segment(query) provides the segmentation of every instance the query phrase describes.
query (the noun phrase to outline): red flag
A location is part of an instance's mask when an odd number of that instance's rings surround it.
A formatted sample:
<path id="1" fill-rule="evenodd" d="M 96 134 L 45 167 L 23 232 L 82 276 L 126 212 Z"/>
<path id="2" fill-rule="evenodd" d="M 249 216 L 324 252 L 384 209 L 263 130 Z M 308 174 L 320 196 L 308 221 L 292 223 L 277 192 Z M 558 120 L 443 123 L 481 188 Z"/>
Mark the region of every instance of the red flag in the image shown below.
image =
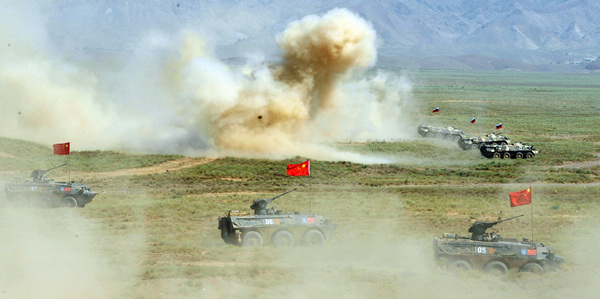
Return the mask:
<path id="1" fill-rule="evenodd" d="M 287 170 L 287 174 L 291 176 L 306 176 L 310 175 L 310 161 L 306 161 L 300 164 L 288 164 Z"/>
<path id="2" fill-rule="evenodd" d="M 510 193 L 509 194 L 510 199 L 511 207 L 519 206 L 529 204 L 531 204 L 532 200 L 531 195 L 531 186 L 527 189 Z"/>
<path id="3" fill-rule="evenodd" d="M 66 142 L 68 143 L 63 143 L 55 144 L 53 145 L 54 151 L 54 155 L 69 155 L 70 153 L 70 142 Z"/>

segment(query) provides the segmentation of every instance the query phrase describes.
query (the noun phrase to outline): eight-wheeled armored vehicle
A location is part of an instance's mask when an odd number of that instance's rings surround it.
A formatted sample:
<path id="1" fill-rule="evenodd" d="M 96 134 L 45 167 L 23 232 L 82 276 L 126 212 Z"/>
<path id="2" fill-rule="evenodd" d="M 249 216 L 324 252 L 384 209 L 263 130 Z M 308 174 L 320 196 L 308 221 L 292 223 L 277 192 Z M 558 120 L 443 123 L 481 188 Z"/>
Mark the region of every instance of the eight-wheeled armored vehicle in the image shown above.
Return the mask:
<path id="1" fill-rule="evenodd" d="M 480 151 L 482 155 L 488 158 L 501 158 L 506 159 L 515 158 L 520 159 L 524 158 L 527 159 L 532 158 L 539 153 L 539 150 L 529 145 L 524 145 L 520 143 L 514 143 L 516 144 L 507 145 L 485 146 L 481 147 Z"/>
<path id="2" fill-rule="evenodd" d="M 511 143 L 513 140 L 502 135 L 492 133 L 485 136 L 475 137 L 468 137 L 460 138 L 457 143 L 463 150 L 478 149 L 484 146 L 506 145 Z"/>
<path id="3" fill-rule="evenodd" d="M 321 245 L 332 236 L 337 226 L 328 219 L 322 216 L 314 214 L 302 214 L 297 212 L 293 214 L 286 214 L 279 210 L 272 208 L 267 208 L 268 204 L 278 198 L 295 190 L 293 189 L 272 198 L 255 200 L 250 207 L 254 212 L 253 216 L 249 212 L 229 211 L 225 217 L 219 217 L 218 224 L 218 228 L 221 232 L 221 236 L 226 243 L 244 246 L 261 246 L 264 244 L 272 244 L 276 247 L 291 247 L 299 244 L 303 244 L 309 246 L 317 246 Z"/>
<path id="4" fill-rule="evenodd" d="M 434 237 L 433 246 L 435 260 L 438 266 L 442 267 L 454 272 L 466 271 L 476 269 L 503 275 L 512 269 L 524 272 L 542 273 L 556 269 L 563 262 L 563 258 L 553 252 L 553 248 L 548 247 L 541 243 L 533 242 L 524 237 L 521 241 L 511 238 L 504 238 L 494 232 L 486 234 L 486 230 L 499 223 L 523 216 L 523 215 L 513 217 L 493 222 L 476 221 L 469 229 L 472 237 L 466 237 L 455 234 L 445 233 L 441 236 Z"/>
<path id="5" fill-rule="evenodd" d="M 448 140 L 452 141 L 456 141 L 467 136 L 463 131 L 459 129 L 455 129 L 454 127 L 439 127 L 420 125 L 418 128 L 418 132 L 422 137 L 429 138 L 435 138 Z"/>
<path id="6" fill-rule="evenodd" d="M 63 164 L 46 170 L 34 170 L 31 175 L 32 180 L 28 181 L 19 181 L 7 182 L 5 185 L 6 199 L 13 205 L 17 207 L 36 207 L 45 208 L 68 207 L 83 207 L 90 202 L 98 194 L 85 185 L 74 181 L 66 182 L 54 182 L 54 179 L 45 178 L 45 174 L 50 171 L 59 167 L 67 165 Z"/>

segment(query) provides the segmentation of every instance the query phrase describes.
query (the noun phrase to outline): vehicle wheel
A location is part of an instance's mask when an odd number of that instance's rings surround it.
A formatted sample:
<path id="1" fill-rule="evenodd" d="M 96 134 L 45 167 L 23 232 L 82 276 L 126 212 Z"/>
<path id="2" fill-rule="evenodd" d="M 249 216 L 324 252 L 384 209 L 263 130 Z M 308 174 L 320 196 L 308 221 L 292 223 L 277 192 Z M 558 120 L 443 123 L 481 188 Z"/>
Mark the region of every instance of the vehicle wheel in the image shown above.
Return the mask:
<path id="1" fill-rule="evenodd" d="M 435 133 L 434 136 L 435 138 L 440 139 L 442 138 L 442 135 L 439 133 Z"/>
<path id="2" fill-rule="evenodd" d="M 485 273 L 486 273 L 499 276 L 505 275 L 508 271 L 508 267 L 503 263 L 498 261 L 493 261 L 485 265 L 483 269 Z"/>
<path id="3" fill-rule="evenodd" d="M 433 134 L 431 133 L 427 133 L 426 136 L 426 138 L 433 138 Z"/>
<path id="4" fill-rule="evenodd" d="M 525 157 L 528 159 L 533 158 L 533 153 L 529 152 L 527 152 Z"/>
<path id="5" fill-rule="evenodd" d="M 542 266 L 536 263 L 530 262 L 532 263 L 527 263 L 521 267 L 520 272 L 527 272 L 537 274 L 543 274 L 544 272 L 544 270 Z"/>
<path id="6" fill-rule="evenodd" d="M 273 240 L 273 245 L 276 247 L 289 248 L 293 247 L 294 243 L 294 239 L 291 233 L 287 231 L 279 231 L 274 235 Z"/>
<path id="7" fill-rule="evenodd" d="M 502 145 L 507 145 L 507 142 L 503 141 L 498 144 Z"/>
<path id="8" fill-rule="evenodd" d="M 522 159 L 524 156 L 522 152 L 518 152 L 516 155 L 517 160 L 518 159 Z"/>
<path id="9" fill-rule="evenodd" d="M 472 144 L 471 147 L 471 149 L 477 149 L 480 147 L 476 144 Z"/>
<path id="10" fill-rule="evenodd" d="M 243 233 L 242 244 L 242 246 L 249 247 L 259 247 L 263 245 L 263 239 L 261 234 L 257 232 L 254 231 L 251 231 Z"/>
<path id="11" fill-rule="evenodd" d="M 471 267 L 469 263 L 463 260 L 455 260 L 448 266 L 448 270 L 453 273 L 457 273 L 456 274 L 465 272 L 471 270 Z"/>
<path id="12" fill-rule="evenodd" d="M 62 198 L 60 202 L 60 207 L 64 207 L 71 208 L 77 207 L 78 205 L 76 198 L 75 198 L 71 196 L 66 196 Z"/>
<path id="13" fill-rule="evenodd" d="M 308 246 L 314 247 L 317 246 L 321 246 L 323 245 L 325 240 L 324 236 L 320 231 L 316 230 L 310 230 L 305 234 L 304 239 L 304 243 Z"/>
<path id="14" fill-rule="evenodd" d="M 451 135 L 447 135 L 443 138 L 448 141 L 452 141 L 453 140 L 453 136 Z"/>
<path id="15" fill-rule="evenodd" d="M 460 136 L 456 135 L 455 134 L 452 138 L 452 140 L 457 141 L 461 138 Z"/>
<path id="16" fill-rule="evenodd" d="M 502 157 L 504 159 L 510 159 L 511 157 L 510 153 L 507 152 L 503 154 Z"/>
<path id="17" fill-rule="evenodd" d="M 501 158 L 499 157 L 501 156 L 500 153 L 496 152 L 494 153 L 493 153 L 492 157 L 495 159 Z"/>

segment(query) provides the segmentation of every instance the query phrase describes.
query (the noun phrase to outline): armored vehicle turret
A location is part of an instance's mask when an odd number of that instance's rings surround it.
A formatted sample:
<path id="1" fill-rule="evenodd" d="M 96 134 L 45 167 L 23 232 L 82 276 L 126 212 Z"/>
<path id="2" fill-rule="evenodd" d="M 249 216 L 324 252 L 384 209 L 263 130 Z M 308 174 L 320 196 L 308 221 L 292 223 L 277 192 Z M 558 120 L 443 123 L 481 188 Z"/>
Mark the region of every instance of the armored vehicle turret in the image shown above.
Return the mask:
<path id="1" fill-rule="evenodd" d="M 267 207 L 271 203 L 276 199 L 297 189 L 293 189 L 272 198 L 262 199 L 255 200 L 250 207 L 253 211 L 253 215 L 247 212 L 233 211 L 229 211 L 226 216 L 219 217 L 218 228 L 221 232 L 221 236 L 226 243 L 244 246 L 261 246 L 264 244 L 272 244 L 276 247 L 291 247 L 300 244 L 311 246 L 319 246 L 332 237 L 337 225 L 330 222 L 330 220 L 322 216 L 314 214 L 303 214 L 296 212 L 293 214 L 287 214 L 282 211 Z"/>
<path id="2" fill-rule="evenodd" d="M 485 136 L 475 137 L 468 137 L 460 138 L 457 143 L 463 150 L 478 149 L 484 146 L 506 145 L 511 143 L 513 139 L 497 134 L 492 133 Z"/>
<path id="3" fill-rule="evenodd" d="M 32 181 L 19 181 L 7 182 L 5 185 L 6 199 L 13 205 L 19 207 L 38 207 L 45 208 L 68 207 L 83 207 L 90 202 L 98 194 L 85 185 L 74 181 L 66 182 L 54 182 L 54 179 L 49 179 L 45 177 L 46 173 L 54 169 L 67 165 L 63 164 L 46 170 L 34 170 L 30 176 Z"/>
<path id="4" fill-rule="evenodd" d="M 451 141 L 456 141 L 467 136 L 463 131 L 459 129 L 455 129 L 454 127 L 439 127 L 420 125 L 418 128 L 418 132 L 422 137 L 429 138 L 434 138 L 443 139 Z"/>
<path id="5" fill-rule="evenodd" d="M 516 144 L 505 145 L 487 146 L 487 145 L 480 148 L 480 151 L 482 155 L 488 158 L 499 158 L 508 159 L 512 158 L 523 159 L 528 159 L 532 158 L 539 153 L 539 150 L 529 145 L 524 145 L 520 143 L 514 143 Z"/>
<path id="6" fill-rule="evenodd" d="M 433 243 L 434 257 L 437 265 L 453 272 L 467 271 L 473 269 L 502 275 L 513 269 L 523 272 L 543 273 L 554 270 L 563 263 L 563 258 L 553 252 L 553 248 L 548 247 L 541 243 L 534 242 L 524 237 L 521 241 L 513 238 L 504 238 L 494 232 L 487 233 L 488 229 L 499 223 L 524 216 L 521 215 L 493 222 L 476 221 L 467 231 L 471 233 L 471 237 L 460 236 L 456 234 L 444 233 L 441 237 L 436 236 Z"/>

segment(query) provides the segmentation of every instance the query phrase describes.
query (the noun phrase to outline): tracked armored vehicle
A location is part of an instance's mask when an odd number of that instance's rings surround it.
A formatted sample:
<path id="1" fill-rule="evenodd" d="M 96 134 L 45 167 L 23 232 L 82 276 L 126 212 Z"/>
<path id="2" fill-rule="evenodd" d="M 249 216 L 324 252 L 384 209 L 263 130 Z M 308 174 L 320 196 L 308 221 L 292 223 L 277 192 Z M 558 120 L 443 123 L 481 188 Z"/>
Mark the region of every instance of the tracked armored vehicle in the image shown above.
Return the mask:
<path id="1" fill-rule="evenodd" d="M 218 228 L 221 232 L 221 237 L 226 243 L 244 246 L 262 246 L 270 243 L 276 247 L 291 247 L 296 245 L 319 246 L 332 237 L 337 225 L 330 222 L 330 220 L 322 216 L 314 214 L 303 214 L 296 212 L 292 214 L 287 214 L 282 211 L 266 207 L 274 200 L 297 189 L 293 189 L 272 198 L 255 200 L 250 207 L 254 212 L 251 216 L 249 212 L 229 211 L 225 217 L 219 217 L 218 224 Z"/>
<path id="2" fill-rule="evenodd" d="M 455 129 L 454 127 L 440 127 L 428 126 L 420 125 L 418 128 L 418 132 L 422 137 L 427 138 L 434 138 L 443 139 L 451 141 L 456 141 L 467 136 L 463 131 L 459 129 Z"/>
<path id="3" fill-rule="evenodd" d="M 434 237 L 433 246 L 435 260 L 438 266 L 445 268 L 453 272 L 460 272 L 475 269 L 490 273 L 502 275 L 513 269 L 523 272 L 543 273 L 554 270 L 563 263 L 563 258 L 553 252 L 553 248 L 545 246 L 544 244 L 531 241 L 526 238 L 519 240 L 511 238 L 504 238 L 494 232 L 488 234 L 486 231 L 499 223 L 523 216 L 523 215 L 493 222 L 476 221 L 469 229 L 472 237 L 466 237 L 455 234 L 445 233 L 441 236 Z"/>
<path id="4" fill-rule="evenodd" d="M 46 170 L 34 170 L 31 175 L 32 180 L 28 181 L 21 181 L 7 182 L 5 185 L 6 198 L 13 206 L 20 207 L 35 207 L 46 208 L 69 207 L 83 207 L 90 202 L 98 194 L 85 185 L 74 181 L 66 182 L 54 182 L 54 179 L 49 179 L 45 177 L 46 173 L 52 170 L 67 165 L 63 164 Z"/>
<path id="5" fill-rule="evenodd" d="M 513 140 L 504 136 L 492 133 L 485 136 L 477 137 L 467 137 L 458 139 L 458 145 L 464 150 L 474 149 L 478 149 L 484 146 L 506 145 L 511 143 Z"/>
<path id="6" fill-rule="evenodd" d="M 482 155 L 488 158 L 498 158 L 509 159 L 513 158 L 520 159 L 528 159 L 532 158 L 539 153 L 539 150 L 529 145 L 524 145 L 520 143 L 508 145 L 484 146 L 482 148 L 481 146 L 480 151 Z"/>

